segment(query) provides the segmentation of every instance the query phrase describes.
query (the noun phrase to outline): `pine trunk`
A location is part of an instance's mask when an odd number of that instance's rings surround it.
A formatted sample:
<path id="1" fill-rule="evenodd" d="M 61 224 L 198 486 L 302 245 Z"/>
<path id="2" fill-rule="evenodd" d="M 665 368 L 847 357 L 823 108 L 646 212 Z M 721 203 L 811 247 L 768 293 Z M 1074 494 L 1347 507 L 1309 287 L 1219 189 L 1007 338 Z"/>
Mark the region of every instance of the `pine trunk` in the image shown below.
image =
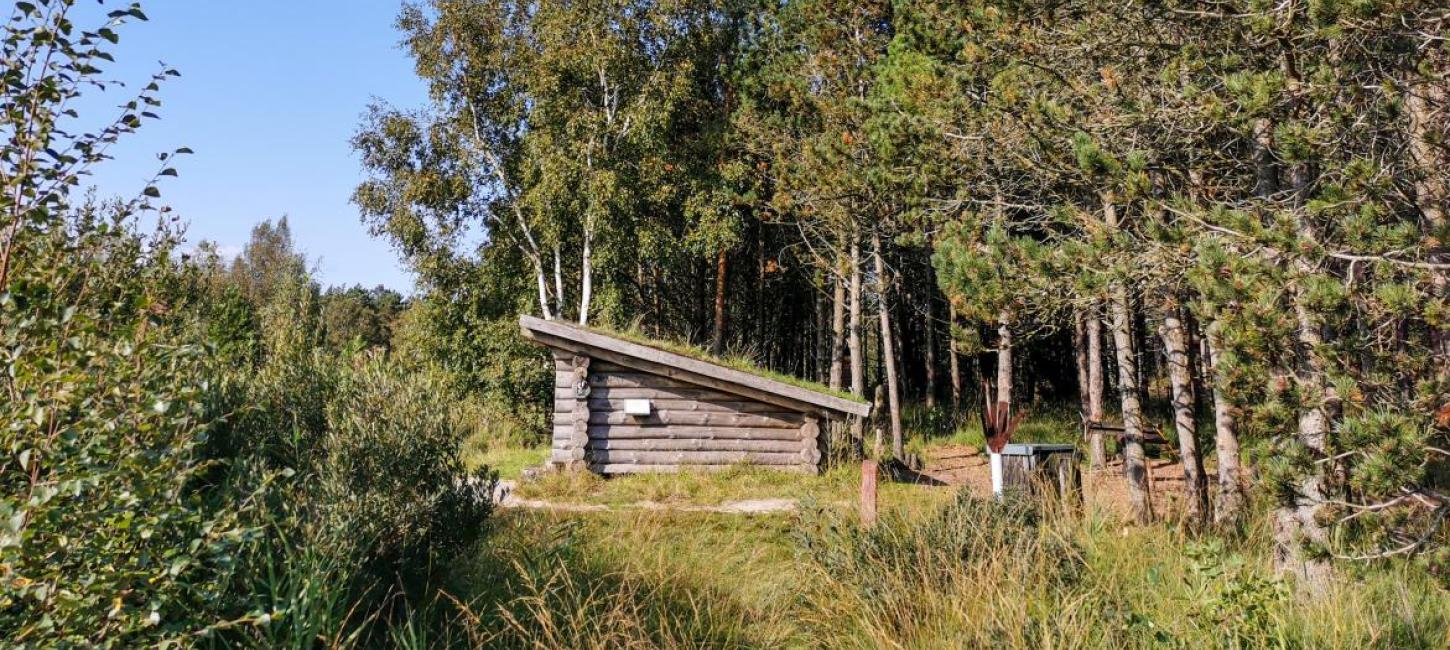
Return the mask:
<path id="1" fill-rule="evenodd" d="M 1123 468 L 1128 487 L 1133 519 L 1144 524 L 1153 517 L 1149 500 L 1146 460 L 1142 440 L 1144 426 L 1139 379 L 1139 370 L 1135 353 L 1135 336 L 1132 325 L 1135 321 L 1127 286 L 1120 280 L 1112 284 L 1109 305 L 1112 332 L 1118 369 L 1123 423 Z M 1115 230 L 1119 227 L 1114 193 L 1110 191 L 1101 195 L 1104 221 L 1110 229 Z"/>
<path id="2" fill-rule="evenodd" d="M 1152 516 L 1148 500 L 1148 489 L 1144 448 L 1141 441 L 1144 429 L 1142 411 L 1137 380 L 1137 361 L 1133 351 L 1134 337 L 1127 289 L 1120 284 L 1112 288 L 1110 307 L 1112 324 L 1111 329 L 1115 345 L 1121 391 L 1121 408 L 1123 420 L 1124 460 L 1124 474 L 1127 481 L 1133 518 L 1140 523 L 1146 523 Z"/>
<path id="3" fill-rule="evenodd" d="M 948 345 L 948 351 L 952 407 L 954 409 L 960 408 L 962 401 L 962 381 L 959 357 L 955 341 L 955 336 L 952 330 L 956 323 L 956 314 L 955 307 L 949 304 Z"/>
<path id="4" fill-rule="evenodd" d="M 865 367 L 862 337 L 862 285 L 859 242 L 853 237 L 850 245 L 849 314 L 847 342 L 850 360 L 851 395 L 861 398 L 865 396 Z M 860 418 L 853 418 L 852 423 L 852 436 L 858 455 L 864 443 L 864 421 Z"/>
<path id="5" fill-rule="evenodd" d="M 893 456 L 898 459 L 904 456 L 899 393 L 894 345 L 891 323 L 889 294 L 890 282 L 887 268 L 884 262 L 879 234 L 873 233 L 872 239 L 874 260 L 880 297 L 879 312 L 880 322 L 881 352 L 884 368 L 884 379 L 887 390 Z"/>
<path id="6" fill-rule="evenodd" d="M 1445 111 L 1450 111 L 1450 95 L 1444 81 L 1432 77 L 1409 83 L 1404 101 L 1409 122 L 1409 153 L 1416 169 L 1415 202 L 1421 214 L 1425 232 L 1444 233 L 1450 217 L 1450 185 L 1445 174 L 1446 165 L 1450 162 L 1444 152 L 1444 140 L 1450 134 L 1445 125 Z M 1431 331 L 1432 353 L 1437 355 L 1441 378 L 1450 378 L 1450 326 L 1443 325 Z M 1438 269 L 1431 272 L 1432 289 L 1440 296 L 1450 294 L 1450 273 Z M 1425 65 L 1429 70 L 1450 68 L 1446 61 L 1450 56 L 1444 48 L 1427 48 L 1426 57 L 1434 57 Z M 1450 262 L 1450 242 L 1442 241 L 1429 251 L 1433 262 Z"/>
<path id="7" fill-rule="evenodd" d="M 843 384 L 846 318 L 846 281 L 840 277 L 836 277 L 833 284 L 831 324 L 831 340 L 828 385 L 833 390 L 840 390 Z"/>
<path id="8" fill-rule="evenodd" d="M 937 388 L 935 327 L 932 291 L 929 287 L 925 293 L 924 344 L 925 348 L 924 360 L 925 366 L 925 400 L 927 409 L 935 409 L 937 405 Z"/>
<path id="9" fill-rule="evenodd" d="M 1301 586 L 1311 593 L 1321 593 L 1328 585 L 1331 569 L 1327 560 L 1305 553 L 1304 544 L 1324 545 L 1328 539 L 1328 531 L 1318 517 L 1325 504 L 1325 467 L 1317 461 L 1292 487 L 1292 492 L 1287 501 L 1282 501 L 1275 515 L 1276 565 L 1281 572 L 1296 574 Z M 1296 388 L 1305 397 L 1298 416 L 1298 441 L 1316 461 L 1327 457 L 1332 391 L 1326 380 L 1326 363 L 1319 351 L 1324 342 L 1320 323 L 1307 304 L 1301 287 L 1295 289 L 1292 300 L 1296 323 L 1295 378 Z M 1314 271 L 1303 261 L 1296 264 L 1305 275 Z"/>
<path id="10" fill-rule="evenodd" d="M 1102 326 L 1098 303 L 1094 303 L 1086 319 L 1086 329 L 1088 365 L 1088 417 L 1090 422 L 1101 423 L 1104 417 L 1103 406 L 1105 392 L 1102 341 Z M 1090 469 L 1101 470 L 1106 467 L 1106 452 L 1102 432 L 1094 429 L 1088 436 Z"/>
<path id="11" fill-rule="evenodd" d="M 1239 447 L 1231 405 L 1228 401 L 1223 387 L 1228 380 L 1222 366 L 1221 325 L 1215 320 L 1208 322 L 1205 328 L 1205 342 L 1208 352 L 1207 357 L 1211 378 L 1215 431 L 1215 454 L 1217 462 L 1218 495 L 1214 510 L 1215 524 L 1224 525 L 1236 523 L 1242 515 L 1246 498 Z"/>
<path id="12" fill-rule="evenodd" d="M 718 356 L 723 351 L 725 340 L 725 304 L 728 268 L 726 251 L 723 247 L 717 254 L 713 316 L 713 332 L 711 346 L 712 352 Z"/>
<path id="13" fill-rule="evenodd" d="M 1073 320 L 1073 332 L 1072 347 L 1074 356 L 1079 402 L 1080 417 L 1085 424 L 1089 421 L 1087 359 L 1085 315 L 1080 309 L 1075 309 L 1072 316 Z"/>
<path id="14" fill-rule="evenodd" d="M 1161 336 L 1167 358 L 1168 374 L 1171 387 L 1174 421 L 1184 473 L 1184 495 L 1187 518 L 1196 525 L 1202 524 L 1208 518 L 1208 490 L 1201 457 L 1198 450 L 1192 371 L 1186 329 L 1178 311 L 1177 301 L 1170 298 L 1165 304 Z"/>

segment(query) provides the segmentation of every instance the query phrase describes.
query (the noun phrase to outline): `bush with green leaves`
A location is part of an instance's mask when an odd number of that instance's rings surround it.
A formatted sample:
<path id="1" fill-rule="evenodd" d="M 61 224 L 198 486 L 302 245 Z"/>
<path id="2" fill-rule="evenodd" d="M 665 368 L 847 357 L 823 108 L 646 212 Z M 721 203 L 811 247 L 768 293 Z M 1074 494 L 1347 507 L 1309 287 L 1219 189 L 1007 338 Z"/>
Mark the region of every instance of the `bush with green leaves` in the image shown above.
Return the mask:
<path id="1" fill-rule="evenodd" d="M 203 485 L 211 467 L 200 452 L 208 437 L 210 384 L 205 347 L 182 336 L 185 321 L 169 310 L 175 269 L 168 259 L 173 242 L 165 233 L 151 239 L 137 235 L 123 212 L 89 208 L 25 242 L 27 259 L 66 259 L 64 264 L 20 263 L 0 296 L 0 454 L 0 632 L 13 644 L 38 648 L 62 644 L 132 645 L 182 638 L 201 627 L 200 619 L 222 598 L 225 576 L 233 570 L 237 547 L 253 535 L 239 520 L 247 493 L 218 498 Z"/>
<path id="2" fill-rule="evenodd" d="M 122 22 L 146 19 L 135 3 L 105 15 L 100 26 L 82 31 L 70 20 L 74 0 L 14 4 L 0 47 L 0 74 L 7 88 L 0 105 L 0 350 L 0 634 L 6 648 L 188 646 L 202 638 L 263 646 L 314 647 L 370 638 L 372 621 L 384 620 L 385 586 L 404 586 L 474 538 L 488 511 L 488 477 L 464 477 L 454 411 L 436 376 L 406 373 L 379 357 L 334 358 L 324 355 L 316 287 L 300 268 L 279 280 L 262 309 L 238 299 L 239 287 L 209 282 L 204 256 L 175 256 L 180 240 L 167 209 L 156 205 L 158 179 L 176 174 L 169 161 L 185 149 L 161 155 L 161 168 L 133 200 L 104 203 L 74 201 L 71 192 L 113 144 L 152 118 L 160 81 L 176 73 L 164 69 L 128 102 L 119 118 L 94 130 L 59 126 L 80 117 L 72 108 L 84 90 L 108 86 L 102 68 Z M 136 225 L 143 216 L 161 221 L 150 235 Z"/>
<path id="3" fill-rule="evenodd" d="M 403 368 L 379 352 L 361 352 L 339 358 L 318 348 L 314 296 L 305 277 L 285 281 L 262 311 L 266 329 L 262 364 L 244 365 L 227 373 L 225 398 L 230 416 L 218 431 L 212 450 L 236 463 L 239 471 L 264 476 L 286 473 L 291 479 L 276 483 L 267 496 L 268 508 L 256 513 L 255 524 L 267 534 L 245 550 L 248 569 L 238 575 L 234 590 L 246 600 L 247 623 L 219 631 L 222 639 L 271 647 L 310 647 L 315 639 L 369 641 L 376 624 L 388 622 L 398 598 L 427 585 L 436 567 L 445 566 L 478 537 L 489 514 L 492 476 L 485 467 L 469 475 L 460 454 L 463 432 L 446 380 L 437 373 Z"/>

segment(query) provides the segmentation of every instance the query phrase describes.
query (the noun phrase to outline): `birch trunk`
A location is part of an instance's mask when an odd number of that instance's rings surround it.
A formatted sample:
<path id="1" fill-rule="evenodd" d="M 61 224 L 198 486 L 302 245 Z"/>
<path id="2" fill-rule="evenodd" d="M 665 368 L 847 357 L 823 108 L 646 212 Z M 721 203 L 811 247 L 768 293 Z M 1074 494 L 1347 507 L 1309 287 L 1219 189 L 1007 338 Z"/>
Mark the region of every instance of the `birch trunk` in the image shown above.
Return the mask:
<path id="1" fill-rule="evenodd" d="M 578 323 L 587 326 L 592 297 L 592 254 L 591 250 L 592 238 L 592 230 L 586 221 L 581 257 L 581 290 Z"/>
<path id="2" fill-rule="evenodd" d="M 1241 516 L 1246 498 L 1239 447 L 1231 405 L 1228 401 L 1223 389 L 1227 379 L 1222 367 L 1221 326 L 1216 319 L 1208 322 L 1204 330 L 1212 389 L 1215 430 L 1215 452 L 1217 463 L 1218 494 L 1214 510 L 1215 523 L 1223 525 L 1236 523 Z"/>
<path id="3" fill-rule="evenodd" d="M 904 455 L 899 395 L 893 333 L 892 335 L 889 302 L 889 275 L 883 259 L 880 237 L 878 233 L 873 233 L 872 239 L 874 260 L 880 298 L 879 311 L 881 334 L 881 354 L 884 366 L 884 378 L 887 389 L 889 405 L 893 456 L 900 460 Z"/>
<path id="4" fill-rule="evenodd" d="M 1104 378 L 1102 342 L 1102 324 L 1098 305 L 1095 301 L 1086 319 L 1088 368 L 1088 417 L 1091 422 L 1101 423 L 1103 419 Z M 1106 452 L 1102 432 L 1094 429 L 1088 436 L 1090 469 L 1101 470 L 1106 467 Z"/>
<path id="5" fill-rule="evenodd" d="M 550 304 L 547 287 L 547 281 L 542 261 L 536 255 L 531 257 L 535 267 L 538 298 L 542 313 L 542 317 L 546 320 L 553 320 L 553 313 L 550 307 Z"/>
<path id="6" fill-rule="evenodd" d="M 1202 524 L 1208 518 L 1208 490 L 1201 457 L 1198 450 L 1192 371 L 1186 329 L 1178 311 L 1177 301 L 1169 298 L 1164 306 L 1161 336 L 1167 357 L 1168 373 L 1171 387 L 1175 429 L 1177 433 L 1185 480 L 1184 491 L 1186 514 L 1194 525 Z"/>
<path id="7" fill-rule="evenodd" d="M 556 244 L 553 248 L 553 271 L 555 290 L 554 298 L 555 304 L 555 311 L 561 319 L 565 317 L 565 298 L 563 284 L 562 264 L 559 246 Z"/>

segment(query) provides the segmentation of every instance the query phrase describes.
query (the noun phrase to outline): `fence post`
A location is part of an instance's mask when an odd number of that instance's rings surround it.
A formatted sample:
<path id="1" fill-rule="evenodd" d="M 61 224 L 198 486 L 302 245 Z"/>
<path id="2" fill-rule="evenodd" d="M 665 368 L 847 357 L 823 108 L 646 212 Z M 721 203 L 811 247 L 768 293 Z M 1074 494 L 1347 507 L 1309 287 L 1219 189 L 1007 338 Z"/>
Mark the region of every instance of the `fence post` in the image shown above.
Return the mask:
<path id="1" fill-rule="evenodd" d="M 877 485 L 878 465 L 877 461 L 870 459 L 862 460 L 861 469 L 861 490 L 860 513 L 863 527 L 873 527 L 877 518 Z"/>

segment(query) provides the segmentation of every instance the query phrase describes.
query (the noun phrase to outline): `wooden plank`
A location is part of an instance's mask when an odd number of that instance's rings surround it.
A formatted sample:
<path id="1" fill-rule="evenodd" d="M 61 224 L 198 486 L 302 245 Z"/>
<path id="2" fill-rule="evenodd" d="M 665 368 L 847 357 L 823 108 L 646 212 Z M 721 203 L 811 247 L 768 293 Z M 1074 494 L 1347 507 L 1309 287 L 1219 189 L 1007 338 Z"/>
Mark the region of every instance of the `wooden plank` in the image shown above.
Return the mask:
<path id="1" fill-rule="evenodd" d="M 875 525 L 877 518 L 878 494 L 877 486 L 878 482 L 878 465 L 875 460 L 867 459 L 862 462 L 861 469 L 860 516 L 863 527 L 869 528 Z"/>
<path id="2" fill-rule="evenodd" d="M 798 428 L 804 423 L 801 415 L 792 413 L 768 413 L 752 414 L 731 412 L 685 411 L 655 411 L 647 416 L 637 416 L 625 414 L 621 411 L 591 411 L 589 423 L 596 424 L 647 426 L 677 426 L 746 427 L 761 428 L 765 427 Z"/>
<path id="3" fill-rule="evenodd" d="M 799 430 L 782 428 L 722 427 L 707 427 L 677 426 L 660 427 L 617 425 L 591 425 L 589 429 L 589 438 L 594 439 L 662 438 L 688 439 L 692 438 L 711 439 L 798 440 L 802 440 Z"/>
<path id="4" fill-rule="evenodd" d="M 662 451 L 744 452 L 798 453 L 803 450 L 803 443 L 799 440 L 765 440 L 698 438 L 591 438 L 587 448 L 592 457 L 597 451 Z"/>
<path id="5" fill-rule="evenodd" d="M 733 469 L 736 465 L 666 465 L 622 463 L 592 463 L 587 466 L 592 472 L 611 475 L 620 474 L 653 473 L 706 472 L 717 472 Z M 771 470 L 810 474 L 817 474 L 817 467 L 804 465 L 773 465 L 771 466 L 761 466 Z"/>
<path id="6" fill-rule="evenodd" d="M 520 317 L 520 324 L 526 336 L 552 347 L 580 352 L 614 363 L 710 386 L 749 397 L 786 405 L 802 404 L 837 413 L 865 417 L 871 412 L 869 404 L 830 395 L 724 366 L 646 346 L 554 321 L 548 321 L 525 315 Z"/>
<path id="7" fill-rule="evenodd" d="M 721 451 L 632 451 L 598 450 L 589 452 L 586 457 L 590 464 L 619 464 L 714 465 L 746 464 L 757 465 L 798 465 L 805 464 L 800 452 L 788 453 Z"/>
<path id="8" fill-rule="evenodd" d="M 759 402 L 747 401 L 717 402 L 680 399 L 668 399 L 664 400 L 652 400 L 652 409 L 658 411 L 753 413 L 780 413 L 780 407 Z M 589 403 L 591 410 L 608 411 L 624 411 L 624 399 L 599 399 L 591 397 Z M 572 413 L 572 401 L 568 410 Z"/>

